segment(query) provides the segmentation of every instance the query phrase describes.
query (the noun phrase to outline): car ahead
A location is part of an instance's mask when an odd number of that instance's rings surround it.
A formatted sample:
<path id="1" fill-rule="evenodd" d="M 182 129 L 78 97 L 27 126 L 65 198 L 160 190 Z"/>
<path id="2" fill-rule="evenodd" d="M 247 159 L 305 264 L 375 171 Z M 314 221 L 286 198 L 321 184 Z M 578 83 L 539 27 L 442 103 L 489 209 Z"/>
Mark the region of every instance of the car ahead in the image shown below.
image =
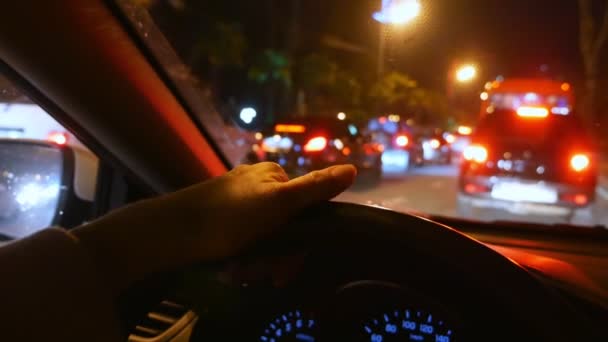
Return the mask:
<path id="1" fill-rule="evenodd" d="M 450 164 L 451 162 L 452 154 L 450 145 L 446 139 L 440 131 L 435 130 L 431 133 L 425 133 L 419 134 L 417 140 L 422 149 L 422 157 L 423 163 L 432 164 Z"/>
<path id="2" fill-rule="evenodd" d="M 370 175 L 376 179 L 380 178 L 382 171 L 382 155 L 383 145 L 371 141 L 369 137 L 362 135 L 355 124 L 347 121 L 325 118 L 306 118 L 281 121 L 277 123 L 268 131 L 256 134 L 257 142 L 253 144 L 251 150 L 246 157 L 246 162 L 252 163 L 264 161 L 270 161 L 278 163 L 289 173 L 300 174 L 337 164 L 350 163 L 356 166 L 360 174 Z"/>
<path id="3" fill-rule="evenodd" d="M 451 159 L 453 163 L 458 164 L 461 162 L 463 153 L 465 148 L 470 144 L 470 136 L 474 128 L 467 126 L 458 126 L 456 130 L 452 132 L 444 132 L 443 136 L 447 143 L 449 144 L 451 153 Z"/>
<path id="4" fill-rule="evenodd" d="M 404 130 L 394 133 L 383 131 L 375 131 L 370 133 L 372 141 L 383 146 L 382 163 L 384 169 L 393 172 L 397 170 L 408 172 L 412 167 L 421 165 L 423 160 L 422 146 L 418 141 L 414 139 L 412 133 Z"/>
<path id="5" fill-rule="evenodd" d="M 548 109 L 540 107 L 521 107 L 517 110 L 498 110 L 482 119 L 472 138 L 472 143 L 463 152 L 464 160 L 460 168 L 458 204 L 460 213 L 465 216 L 481 219 L 500 219 L 502 212 L 519 215 L 527 215 L 526 220 L 532 220 L 535 215 L 542 216 L 550 215 L 563 217 L 567 221 L 572 220 L 577 212 L 591 207 L 594 203 L 598 174 L 598 156 L 591 137 L 585 131 L 575 114 L 563 115 L 550 114 Z"/>

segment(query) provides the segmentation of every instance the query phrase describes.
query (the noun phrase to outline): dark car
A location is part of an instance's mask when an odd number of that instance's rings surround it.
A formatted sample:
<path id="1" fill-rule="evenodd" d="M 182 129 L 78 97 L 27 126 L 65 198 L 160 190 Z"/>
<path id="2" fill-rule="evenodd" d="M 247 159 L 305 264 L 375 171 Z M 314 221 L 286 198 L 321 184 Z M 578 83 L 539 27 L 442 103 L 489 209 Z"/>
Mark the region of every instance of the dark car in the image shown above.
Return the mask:
<path id="1" fill-rule="evenodd" d="M 431 132 L 421 133 L 416 136 L 416 140 L 422 149 L 422 157 L 423 163 L 434 164 L 450 164 L 452 155 L 449 142 L 444 138 L 443 133 L 439 130 L 434 130 Z"/>
<path id="2" fill-rule="evenodd" d="M 501 110 L 485 117 L 472 136 L 472 144 L 465 148 L 459 178 L 459 210 L 462 215 L 482 219 L 502 219 L 500 213 L 526 215 L 528 220 L 536 216 L 560 216 L 570 222 L 578 211 L 590 209 L 594 202 L 598 175 L 598 159 L 594 143 L 574 114 L 564 115 L 549 114 L 548 109 L 532 107 L 520 107 L 517 111 L 509 110 Z M 593 210 L 588 210 L 588 216 L 593 214 Z"/>
<path id="3" fill-rule="evenodd" d="M 368 174 L 375 178 L 380 178 L 382 171 L 382 155 L 383 145 L 371 141 L 371 139 L 361 134 L 359 128 L 353 123 L 336 119 L 316 118 L 307 118 L 279 122 L 266 132 L 257 135 L 258 141 L 252 146 L 252 150 L 247 156 L 247 162 L 251 163 L 263 161 L 271 161 L 279 164 L 290 173 L 299 174 L 337 164 L 350 163 L 355 165 L 361 174 Z"/>
<path id="4" fill-rule="evenodd" d="M 395 133 L 392 133 L 384 131 L 375 131 L 370 134 L 373 141 L 383 146 L 383 152 L 382 157 L 383 167 L 391 169 L 398 168 L 401 170 L 406 171 L 410 170 L 413 166 L 421 165 L 423 161 L 423 154 L 422 145 L 413 136 L 411 132 L 403 130 L 401 130 Z"/>

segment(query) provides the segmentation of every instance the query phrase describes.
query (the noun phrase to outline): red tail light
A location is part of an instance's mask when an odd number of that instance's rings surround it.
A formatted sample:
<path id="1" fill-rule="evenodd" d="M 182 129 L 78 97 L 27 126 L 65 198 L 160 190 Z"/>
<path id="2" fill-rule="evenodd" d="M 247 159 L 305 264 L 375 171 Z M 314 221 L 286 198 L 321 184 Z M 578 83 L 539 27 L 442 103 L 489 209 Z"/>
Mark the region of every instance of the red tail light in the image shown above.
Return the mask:
<path id="1" fill-rule="evenodd" d="M 326 138 L 321 136 L 317 136 L 312 138 L 305 144 L 303 148 L 305 152 L 317 152 L 321 151 L 325 149 L 327 145 L 327 140 Z"/>
<path id="2" fill-rule="evenodd" d="M 472 194 L 483 193 L 491 191 L 490 190 L 488 186 L 471 183 L 467 183 L 464 187 L 464 191 L 467 193 Z"/>
<path id="3" fill-rule="evenodd" d="M 407 136 L 403 135 L 400 135 L 396 137 L 395 142 L 397 146 L 401 147 L 405 147 L 409 144 L 409 140 Z"/>
<path id="4" fill-rule="evenodd" d="M 581 172 L 585 170 L 589 167 L 590 163 L 590 160 L 588 156 L 584 154 L 580 153 L 572 156 L 570 160 L 570 166 L 573 170 L 577 172 Z"/>
<path id="5" fill-rule="evenodd" d="M 58 145 L 65 145 L 68 141 L 68 136 L 66 133 L 62 132 L 51 132 L 46 139 Z"/>
<path id="6" fill-rule="evenodd" d="M 589 199 L 587 195 L 583 194 L 562 194 L 560 197 L 561 200 L 567 202 L 573 203 L 577 205 L 582 206 L 586 205 L 589 201 Z"/>
<path id="7" fill-rule="evenodd" d="M 470 145 L 465 148 L 463 154 L 464 159 L 469 161 L 473 161 L 478 163 L 482 163 L 486 161 L 488 157 L 488 152 L 486 148 L 480 145 Z"/>

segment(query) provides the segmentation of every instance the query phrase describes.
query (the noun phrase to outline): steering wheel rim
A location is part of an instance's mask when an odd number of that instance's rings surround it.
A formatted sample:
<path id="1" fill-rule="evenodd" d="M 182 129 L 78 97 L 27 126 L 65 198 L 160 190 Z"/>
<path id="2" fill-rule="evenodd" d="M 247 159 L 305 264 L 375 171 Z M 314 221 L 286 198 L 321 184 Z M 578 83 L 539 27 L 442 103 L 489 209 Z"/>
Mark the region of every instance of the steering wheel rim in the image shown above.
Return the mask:
<path id="1" fill-rule="evenodd" d="M 594 336 L 594 328 L 562 298 L 552 289 L 547 287 L 523 267 L 480 242 L 450 227 L 419 216 L 401 213 L 382 208 L 349 203 L 333 202 L 326 202 L 304 212 L 289 223 L 289 228 L 282 230 L 275 237 L 255 246 L 253 254 L 258 254 L 260 250 L 269 251 L 273 254 L 291 250 L 296 246 L 309 245 L 323 246 L 330 248 L 346 236 L 369 243 L 390 243 L 391 248 L 400 247 L 404 258 L 420 258 L 424 263 L 424 258 L 431 255 L 448 267 L 458 266 L 460 270 L 465 272 L 470 282 L 483 282 L 487 287 L 497 289 L 500 293 L 505 310 L 519 316 L 519 320 L 529 322 L 528 326 L 534 329 L 533 333 L 540 340 L 566 341 L 585 340 Z"/>
<path id="2" fill-rule="evenodd" d="M 503 323 L 501 328 L 515 330 L 513 335 L 528 340 L 549 340 L 556 341 L 593 340 L 598 333 L 585 317 L 571 308 L 553 289 L 547 287 L 524 268 L 483 244 L 449 227 L 424 218 L 380 208 L 340 202 L 326 202 L 302 212 L 288 223 L 286 229 L 281 229 L 268 238 L 255 244 L 245 253 L 231 260 L 235 262 L 259 257 L 288 255 L 294 251 L 305 249 L 312 254 L 336 250 L 338 254 L 350 251 L 364 258 L 367 252 L 359 252 L 362 246 L 372 245 L 399 254 L 402 259 L 418 260 L 424 265 L 443 265 L 441 271 L 454 275 L 463 275 L 456 280 L 470 286 L 482 287 L 489 291 L 496 290 L 494 302 L 485 306 L 502 310 L 505 316 L 516 318 L 519 325 L 510 326 L 510 322 Z M 185 273 L 199 273 L 207 275 L 218 272 L 224 266 L 213 263 L 193 266 L 170 275 L 174 276 Z M 169 293 L 178 293 L 180 285 L 169 282 Z M 510 340 L 504 336 L 493 335 L 492 340 Z M 142 292 L 134 288 L 129 291 L 141 297 Z M 133 301 L 126 295 L 123 307 Z M 188 288 L 198 288 L 196 284 L 188 284 Z M 312 279 L 318 281 L 324 278 Z"/>

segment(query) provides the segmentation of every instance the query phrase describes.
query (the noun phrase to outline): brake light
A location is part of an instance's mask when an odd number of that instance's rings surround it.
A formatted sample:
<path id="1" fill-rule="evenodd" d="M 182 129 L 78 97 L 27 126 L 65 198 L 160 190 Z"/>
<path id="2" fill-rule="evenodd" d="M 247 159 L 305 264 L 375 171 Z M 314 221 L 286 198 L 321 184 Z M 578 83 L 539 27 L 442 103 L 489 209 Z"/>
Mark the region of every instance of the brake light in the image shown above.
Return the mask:
<path id="1" fill-rule="evenodd" d="M 584 154 L 576 154 L 571 157 L 570 161 L 570 165 L 573 170 L 577 172 L 581 172 L 588 168 L 590 164 L 590 160 L 588 156 Z"/>
<path id="2" fill-rule="evenodd" d="M 567 202 L 573 203 L 577 205 L 582 206 L 586 205 L 589 201 L 589 197 L 587 195 L 583 194 L 563 194 L 560 196 L 560 200 Z"/>
<path id="3" fill-rule="evenodd" d="M 440 141 L 437 139 L 432 139 L 430 142 L 430 146 L 434 149 L 438 149 L 440 146 Z"/>
<path id="4" fill-rule="evenodd" d="M 68 142 L 68 137 L 66 133 L 62 132 L 51 132 L 46 139 L 58 145 L 64 145 Z"/>
<path id="5" fill-rule="evenodd" d="M 305 152 L 317 152 L 321 151 L 325 149 L 327 145 L 327 140 L 326 138 L 321 136 L 317 136 L 312 138 L 305 144 L 303 148 Z"/>
<path id="6" fill-rule="evenodd" d="M 528 118 L 546 118 L 549 114 L 549 112 L 547 108 L 541 107 L 530 107 L 522 106 L 517 109 L 517 115 L 521 117 Z"/>
<path id="7" fill-rule="evenodd" d="M 470 145 L 465 148 L 463 152 L 463 156 L 465 160 L 477 162 L 478 163 L 482 163 L 486 161 L 488 157 L 488 153 L 486 148 L 480 145 Z"/>
<path id="8" fill-rule="evenodd" d="M 302 125 L 286 124 L 278 124 L 276 125 L 275 126 L 275 132 L 280 133 L 303 133 L 306 131 L 306 127 Z"/>
<path id="9" fill-rule="evenodd" d="M 489 192 L 490 190 L 488 186 L 471 183 L 467 183 L 464 187 L 464 191 L 467 193 L 471 194 L 475 194 Z"/>
<path id="10" fill-rule="evenodd" d="M 404 147 L 408 145 L 409 144 L 409 140 L 407 136 L 403 135 L 400 135 L 396 137 L 395 142 L 399 147 Z"/>

